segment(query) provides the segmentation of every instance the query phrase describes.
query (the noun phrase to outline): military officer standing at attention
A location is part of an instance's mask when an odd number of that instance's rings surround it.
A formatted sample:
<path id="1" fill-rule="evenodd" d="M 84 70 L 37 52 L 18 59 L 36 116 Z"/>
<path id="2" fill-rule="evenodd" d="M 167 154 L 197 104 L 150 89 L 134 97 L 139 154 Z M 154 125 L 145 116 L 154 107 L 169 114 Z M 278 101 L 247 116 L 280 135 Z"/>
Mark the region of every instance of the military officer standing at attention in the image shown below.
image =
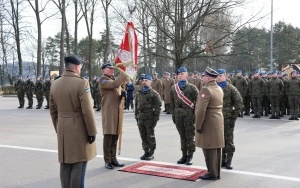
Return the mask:
<path id="1" fill-rule="evenodd" d="M 174 79 L 170 78 L 170 73 L 168 72 L 166 72 L 166 75 L 165 80 L 164 78 L 162 82 L 163 86 L 163 97 L 165 105 L 166 114 L 171 114 L 171 110 L 170 106 L 171 102 L 170 97 L 170 92 L 171 88 L 175 83 Z"/>
<path id="2" fill-rule="evenodd" d="M 26 94 L 26 96 L 28 100 L 28 107 L 25 108 L 27 109 L 32 109 L 33 103 L 33 95 L 34 87 L 34 83 L 28 75 L 27 78 L 27 79 L 24 85 L 24 90 Z"/>
<path id="3" fill-rule="evenodd" d="M 161 98 L 162 96 L 162 86 L 163 88 L 162 83 L 162 81 L 158 78 L 157 73 L 153 73 L 153 80 L 151 85 L 152 89 L 153 89 L 159 93 L 160 95 Z"/>
<path id="4" fill-rule="evenodd" d="M 223 105 L 223 90 L 217 85 L 216 80 L 218 73 L 214 70 L 208 67 L 203 74 L 203 78 L 204 86 L 200 92 L 197 98 L 195 113 L 196 123 L 196 133 L 195 138 L 196 146 L 202 148 L 205 158 L 206 166 L 208 170 L 206 174 L 200 177 L 200 179 L 207 180 L 215 180 L 220 179 L 221 159 L 221 148 L 225 147 L 224 138 L 224 120 L 222 111 Z"/>
<path id="5" fill-rule="evenodd" d="M 226 82 L 226 71 L 223 69 L 218 69 L 217 71 L 219 75 L 218 74 L 217 81 L 218 85 L 222 88 L 224 93 L 223 102 L 223 108 L 224 126 L 224 130 L 225 146 L 222 151 L 222 161 L 221 166 L 227 167 L 225 168 L 227 169 L 233 169 L 232 162 L 233 155 L 235 151 L 234 138 L 234 134 L 235 122 L 238 116 L 243 110 L 243 99 L 238 90 L 232 85 Z"/>
<path id="6" fill-rule="evenodd" d="M 249 89 L 250 81 L 248 73 L 245 73 L 244 76 L 245 80 L 246 78 L 247 83 L 248 83 L 246 92 L 244 98 L 243 97 L 244 109 L 245 113 L 242 115 L 248 115 L 246 116 L 250 115 L 250 108 L 251 98 L 249 93 Z"/>
<path id="7" fill-rule="evenodd" d="M 44 90 L 42 78 L 41 76 L 38 76 L 36 80 L 35 86 L 34 89 L 35 87 L 35 92 L 37 101 L 38 105 L 37 103 L 36 109 L 40 109 L 42 108 L 42 104 L 44 99 L 43 96 Z"/>
<path id="8" fill-rule="evenodd" d="M 258 71 L 255 71 L 253 77 L 254 77 L 251 81 L 249 85 L 249 90 L 253 105 L 253 109 L 255 114 L 252 118 L 259 118 L 261 117 L 262 107 L 263 94 L 265 89 L 265 85 L 264 81 L 260 78 L 259 73 Z"/>
<path id="9" fill-rule="evenodd" d="M 281 119 L 280 116 L 280 102 L 283 95 L 284 89 L 284 85 L 282 81 L 277 76 L 277 72 L 275 71 L 273 71 L 272 78 L 268 83 L 268 88 L 267 90 L 271 105 L 271 117 L 268 119 Z"/>
<path id="10" fill-rule="evenodd" d="M 199 92 L 195 85 L 187 82 L 188 77 L 188 73 L 186 67 L 180 67 L 177 72 L 178 83 L 172 86 L 170 93 L 172 116 L 173 121 L 176 126 L 180 137 L 182 156 L 177 162 L 177 164 L 181 164 L 192 165 L 193 154 L 195 151 L 195 105 L 197 98 Z"/>
<path id="11" fill-rule="evenodd" d="M 117 160 L 116 156 L 117 150 L 117 143 L 119 136 L 119 116 L 121 108 L 121 104 L 122 96 L 126 97 L 124 96 L 127 94 L 121 92 L 121 86 L 126 80 L 126 76 L 120 73 L 117 79 L 115 79 L 114 74 L 114 70 L 115 70 L 114 66 L 110 63 L 104 63 L 101 67 L 103 74 L 100 78 L 99 83 L 100 94 L 102 98 L 101 102 L 102 120 L 102 125 L 104 137 L 103 138 L 103 150 L 105 165 L 106 169 L 112 169 L 115 167 L 123 167 L 125 164 L 120 164 Z"/>
<path id="12" fill-rule="evenodd" d="M 139 158 L 142 160 L 149 160 L 154 159 L 154 152 L 156 148 L 155 132 L 154 130 L 158 120 L 159 120 L 161 108 L 161 100 L 160 96 L 158 92 L 151 88 L 152 78 L 150 75 L 144 75 L 142 82 L 142 87 L 138 92 L 136 96 L 135 111 L 135 119 L 136 119 L 139 131 L 142 141 L 142 146 L 144 151 L 144 155 Z"/>
<path id="13" fill-rule="evenodd" d="M 236 90 L 237 88 L 242 98 L 243 99 L 244 99 L 247 93 L 248 87 L 248 83 L 244 77 L 242 75 L 242 71 L 240 70 L 238 70 L 235 78 L 234 79 L 233 78 L 232 85 L 236 87 Z M 242 110 L 239 115 L 239 117 L 243 117 L 243 110 Z"/>
<path id="14" fill-rule="evenodd" d="M 97 133 L 92 100 L 90 92 L 89 82 L 81 77 L 80 76 L 83 61 L 78 57 L 74 55 L 70 55 L 65 58 L 65 70 L 62 75 L 52 82 L 50 93 L 50 113 L 55 130 L 57 134 L 58 148 L 58 157 L 60 164 L 60 171 L 61 187 L 66 188 L 83 188 L 87 163 L 90 160 L 97 156 L 95 140 Z"/>
<path id="15" fill-rule="evenodd" d="M 24 106 L 24 101 L 25 103 L 24 96 L 24 81 L 22 80 L 22 76 L 20 75 L 19 74 L 18 81 L 14 84 L 15 88 L 16 93 L 17 91 L 17 95 L 19 102 L 19 107 L 17 108 L 23 108 Z"/>
<path id="16" fill-rule="evenodd" d="M 49 96 L 51 84 L 49 76 L 47 77 L 46 78 L 44 84 L 44 94 L 47 102 L 47 106 L 46 104 L 45 109 L 49 109 Z"/>

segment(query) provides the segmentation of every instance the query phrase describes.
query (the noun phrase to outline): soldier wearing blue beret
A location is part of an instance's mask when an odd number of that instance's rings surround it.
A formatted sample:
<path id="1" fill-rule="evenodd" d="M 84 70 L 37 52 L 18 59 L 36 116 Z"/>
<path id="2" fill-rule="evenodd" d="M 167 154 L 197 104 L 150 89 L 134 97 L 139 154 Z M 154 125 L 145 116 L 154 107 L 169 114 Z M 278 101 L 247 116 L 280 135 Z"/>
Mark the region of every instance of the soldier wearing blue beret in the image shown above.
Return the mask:
<path id="1" fill-rule="evenodd" d="M 199 92 L 197 88 L 192 84 L 187 81 L 188 77 L 188 73 L 186 67 L 180 67 L 177 71 L 178 83 L 172 86 L 170 94 L 172 115 L 172 119 L 174 124 L 175 124 L 177 129 L 180 136 L 182 156 L 176 163 L 181 164 L 192 165 L 193 154 L 195 151 L 195 128 L 194 124 L 195 120 L 195 105 L 197 97 Z"/>
<path id="2" fill-rule="evenodd" d="M 223 69 L 218 69 L 217 71 L 219 75 L 218 74 L 217 81 L 218 85 L 222 88 L 224 93 L 223 100 L 223 108 L 224 126 L 224 130 L 225 146 L 222 151 L 222 162 L 221 166 L 226 168 L 227 169 L 233 169 L 232 161 L 233 155 L 235 151 L 234 138 L 234 132 L 235 122 L 238 116 L 239 116 L 243 109 L 243 99 L 238 89 L 234 86 L 226 81 L 226 71 Z M 241 71 L 240 73 L 237 74 L 241 74 Z"/>
<path id="3" fill-rule="evenodd" d="M 284 91 L 284 87 L 283 83 L 277 76 L 277 71 L 273 71 L 272 78 L 273 79 L 269 80 L 267 89 L 268 93 L 268 95 L 271 105 L 271 117 L 268 119 L 281 119 L 280 116 L 280 101 Z"/>
<path id="4" fill-rule="evenodd" d="M 156 148 L 155 130 L 154 130 L 158 120 L 159 120 L 161 108 L 161 100 L 160 96 L 158 92 L 151 88 L 152 81 L 152 77 L 149 75 L 144 75 L 142 81 L 142 87 L 138 91 L 136 96 L 135 109 L 135 117 L 139 130 L 140 136 L 142 140 L 142 147 L 145 153 L 139 158 L 142 160 L 150 160 L 154 159 L 154 152 Z"/>
<path id="5" fill-rule="evenodd" d="M 254 113 L 255 113 L 253 117 L 251 118 L 260 118 L 261 116 L 262 108 L 263 92 L 264 94 L 265 85 L 264 81 L 260 78 L 259 73 L 256 69 L 254 72 L 253 78 L 249 85 L 249 92 L 252 100 Z"/>

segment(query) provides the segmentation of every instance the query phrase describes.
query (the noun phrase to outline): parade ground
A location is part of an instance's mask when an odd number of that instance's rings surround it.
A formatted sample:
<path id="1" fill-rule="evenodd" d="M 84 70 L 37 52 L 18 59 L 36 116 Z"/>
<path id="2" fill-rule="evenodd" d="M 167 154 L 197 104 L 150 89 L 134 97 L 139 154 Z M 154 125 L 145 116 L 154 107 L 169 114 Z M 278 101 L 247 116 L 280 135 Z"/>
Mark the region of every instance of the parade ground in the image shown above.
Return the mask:
<path id="1" fill-rule="evenodd" d="M 236 150 L 233 160 L 234 170 L 221 169 L 221 179 L 216 181 L 206 180 L 189 181 L 139 174 L 118 171 L 117 168 L 109 170 L 104 167 L 102 146 L 103 140 L 101 120 L 101 112 L 95 112 L 96 121 L 98 132 L 96 139 L 98 156 L 88 163 L 85 181 L 85 187 L 90 188 L 155 188 L 199 188 L 203 187 L 212 188 L 300 188 L 300 121 L 290 121 L 287 116 L 280 120 L 271 120 L 266 117 L 259 119 L 253 119 L 249 116 L 237 119 L 235 130 L 235 140 Z M 0 97 L 0 188 L 59 188 L 60 184 L 56 134 L 51 120 L 49 110 L 41 109 L 16 109 L 19 105 L 17 97 Z M 161 112 L 160 118 L 155 130 L 157 147 L 153 161 L 162 164 L 175 164 L 181 156 L 179 135 L 170 115 Z M 119 161 L 127 166 L 139 162 L 139 158 L 143 153 L 139 132 L 132 112 L 125 112 L 124 117 L 121 154 L 117 156 Z M 198 148 L 194 154 L 194 164 L 190 167 L 205 169 L 205 162 L 202 149 Z M 34 107 L 37 102 L 34 98 Z"/>

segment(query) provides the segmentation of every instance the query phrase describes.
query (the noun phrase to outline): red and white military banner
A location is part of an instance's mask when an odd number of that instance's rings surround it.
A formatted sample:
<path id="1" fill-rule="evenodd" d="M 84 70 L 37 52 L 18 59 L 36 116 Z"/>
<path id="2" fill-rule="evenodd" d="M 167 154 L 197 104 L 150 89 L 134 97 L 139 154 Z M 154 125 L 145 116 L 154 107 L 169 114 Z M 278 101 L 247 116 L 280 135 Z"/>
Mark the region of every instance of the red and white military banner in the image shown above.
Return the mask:
<path id="1" fill-rule="evenodd" d="M 115 59 L 116 66 L 118 70 L 124 73 L 129 77 L 132 79 L 134 79 L 136 75 L 137 69 L 137 63 L 138 41 L 133 22 L 128 22 L 125 29 L 125 33 L 119 48 L 119 50 Z"/>

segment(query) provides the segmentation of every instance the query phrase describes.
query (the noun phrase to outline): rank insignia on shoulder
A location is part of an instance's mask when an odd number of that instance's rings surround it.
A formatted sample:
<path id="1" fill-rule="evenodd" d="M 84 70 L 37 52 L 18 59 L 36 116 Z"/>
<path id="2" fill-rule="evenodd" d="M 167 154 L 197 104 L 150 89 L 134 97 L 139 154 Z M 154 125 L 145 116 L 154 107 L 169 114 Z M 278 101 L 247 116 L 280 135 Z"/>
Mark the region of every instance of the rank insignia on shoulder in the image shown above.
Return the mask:
<path id="1" fill-rule="evenodd" d="M 87 94 L 90 90 L 90 88 L 89 87 L 85 87 L 85 91 Z"/>
<path id="2" fill-rule="evenodd" d="M 107 82 L 107 79 L 104 79 L 100 82 L 105 83 Z"/>

